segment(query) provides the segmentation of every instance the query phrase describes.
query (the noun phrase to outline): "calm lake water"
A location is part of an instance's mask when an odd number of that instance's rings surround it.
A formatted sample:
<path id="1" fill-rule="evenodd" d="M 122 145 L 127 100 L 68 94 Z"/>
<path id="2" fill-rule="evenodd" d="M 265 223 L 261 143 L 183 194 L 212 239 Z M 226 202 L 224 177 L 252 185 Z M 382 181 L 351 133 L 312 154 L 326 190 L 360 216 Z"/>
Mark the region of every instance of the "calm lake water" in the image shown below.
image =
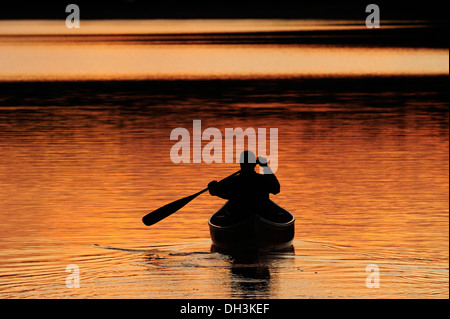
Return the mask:
<path id="1" fill-rule="evenodd" d="M 346 64 L 352 56 L 364 56 L 364 49 L 332 48 L 325 53 L 343 60 L 335 74 L 325 74 L 321 68 L 312 68 L 313 77 L 299 77 L 302 61 L 291 74 L 281 76 L 275 65 L 280 57 L 266 51 L 303 57 L 318 49 L 251 45 L 237 50 L 237 66 L 231 62 L 232 47 L 228 46 L 222 51 L 214 45 L 202 50 L 203 44 L 184 47 L 195 57 L 180 63 L 182 52 L 153 44 L 147 49 L 140 44 L 120 44 L 119 48 L 92 44 L 78 51 L 81 64 L 67 71 L 62 56 L 69 44 L 21 44 L 2 39 L 9 60 L 0 61 L 0 111 L 0 298 L 414 298 L 448 298 L 449 278 L 449 170 L 448 49 L 400 50 L 386 48 L 379 64 L 357 73 L 364 63 Z M 202 190 L 213 179 L 218 180 L 237 170 L 237 164 L 173 163 L 170 158 L 170 132 L 181 126 L 192 132 L 192 120 L 201 120 L 203 129 L 214 127 L 224 133 L 226 128 L 278 128 L 278 169 L 276 174 L 281 184 L 281 192 L 271 199 L 296 216 L 296 233 L 293 252 L 265 254 L 254 258 L 237 258 L 212 251 L 207 219 L 225 203 L 204 193 L 177 213 L 150 227 L 143 226 L 141 217 L 166 203 Z M 367 288 L 367 265 L 378 265 L 380 274 L 380 288 Z M 46 50 L 44 64 L 21 68 L 12 64 L 32 63 L 22 56 Z M 79 268 L 80 288 L 67 288 L 68 264 Z M 263 78 L 248 68 L 240 74 L 239 67 L 256 53 Z M 140 74 L 138 65 L 158 52 L 160 59 L 155 65 L 164 74 L 152 73 L 145 64 Z M 387 63 L 390 53 L 407 64 Z M 421 61 L 420 66 L 404 74 L 415 58 Z M 162 65 L 171 65 L 178 60 L 180 66 L 167 73 Z M 200 73 L 191 72 L 191 61 L 199 63 Z M 204 62 L 209 50 L 214 51 L 214 59 Z M 92 62 L 93 55 L 98 60 L 105 58 L 103 66 Z M 217 56 L 225 52 L 225 60 L 218 64 Z M 414 58 L 403 60 L 395 52 Z M 165 50 L 171 50 L 177 55 L 168 57 Z M 114 74 L 114 63 L 123 70 Z M 130 63 L 130 72 L 126 73 L 126 60 Z M 149 80 L 156 75 L 165 80 Z M 135 55 L 140 63 L 132 64 Z"/>

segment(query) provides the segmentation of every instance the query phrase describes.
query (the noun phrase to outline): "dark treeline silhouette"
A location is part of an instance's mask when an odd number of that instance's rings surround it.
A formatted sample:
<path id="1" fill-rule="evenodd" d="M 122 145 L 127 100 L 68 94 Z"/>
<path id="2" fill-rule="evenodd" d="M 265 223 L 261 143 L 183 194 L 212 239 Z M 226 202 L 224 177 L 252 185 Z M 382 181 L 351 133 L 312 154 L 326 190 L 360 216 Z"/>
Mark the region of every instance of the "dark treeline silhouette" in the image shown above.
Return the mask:
<path id="1" fill-rule="evenodd" d="M 66 17 L 65 8 L 69 3 L 76 3 L 82 10 L 82 19 L 151 19 L 156 18 L 160 19 L 213 18 L 272 18 L 327 19 L 365 19 L 365 7 L 372 2 L 324 1 L 279 1 L 275 2 L 247 1 L 222 1 L 209 2 L 189 1 L 184 3 L 167 1 L 158 2 L 145 0 L 99 0 L 93 1 L 79 0 L 75 2 L 50 0 L 41 0 L 32 2 L 10 1 L 3 3 L 0 12 L 0 19 L 62 19 Z M 447 11 L 442 9 L 440 4 L 434 1 L 428 1 L 424 3 L 413 3 L 406 1 L 384 1 L 380 0 L 375 3 L 380 6 L 383 19 L 447 19 Z"/>

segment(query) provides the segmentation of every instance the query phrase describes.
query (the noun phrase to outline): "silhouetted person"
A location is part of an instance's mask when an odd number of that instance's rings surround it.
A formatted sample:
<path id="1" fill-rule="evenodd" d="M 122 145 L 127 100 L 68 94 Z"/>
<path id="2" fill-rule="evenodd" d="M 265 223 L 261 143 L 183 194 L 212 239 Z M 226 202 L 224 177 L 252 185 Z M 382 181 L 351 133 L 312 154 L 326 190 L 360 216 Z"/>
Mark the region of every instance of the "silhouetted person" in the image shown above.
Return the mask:
<path id="1" fill-rule="evenodd" d="M 245 151 L 241 153 L 240 159 L 241 173 L 231 178 L 221 182 L 213 181 L 208 184 L 209 191 L 211 195 L 220 197 L 229 200 L 230 206 L 229 213 L 231 219 L 236 220 L 242 219 L 252 214 L 257 214 L 268 217 L 267 204 L 269 200 L 269 194 L 278 194 L 280 191 L 280 184 L 268 165 L 266 159 L 259 156 L 257 160 L 254 153 L 250 151 Z M 258 163 L 263 168 L 264 174 L 255 173 L 255 168 Z"/>

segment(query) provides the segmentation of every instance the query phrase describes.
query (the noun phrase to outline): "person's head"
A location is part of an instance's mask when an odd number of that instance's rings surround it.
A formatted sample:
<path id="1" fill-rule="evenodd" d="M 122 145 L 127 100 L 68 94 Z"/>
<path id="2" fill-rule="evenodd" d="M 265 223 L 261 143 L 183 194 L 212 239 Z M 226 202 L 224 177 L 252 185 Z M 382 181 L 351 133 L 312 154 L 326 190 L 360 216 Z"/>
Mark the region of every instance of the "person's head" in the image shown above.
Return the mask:
<path id="1" fill-rule="evenodd" d="M 243 151 L 240 156 L 240 161 L 241 171 L 244 172 L 249 172 L 254 171 L 256 164 L 256 158 L 255 154 L 251 151 Z"/>

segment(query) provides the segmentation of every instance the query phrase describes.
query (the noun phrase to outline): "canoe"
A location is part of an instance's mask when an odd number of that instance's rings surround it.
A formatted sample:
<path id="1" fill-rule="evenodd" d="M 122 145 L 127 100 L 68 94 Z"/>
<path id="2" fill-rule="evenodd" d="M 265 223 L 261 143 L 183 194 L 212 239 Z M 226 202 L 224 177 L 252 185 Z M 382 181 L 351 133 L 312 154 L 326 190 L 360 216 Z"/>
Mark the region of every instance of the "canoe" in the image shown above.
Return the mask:
<path id="1" fill-rule="evenodd" d="M 242 220 L 232 222 L 229 217 L 229 213 L 231 206 L 229 201 L 223 207 L 210 217 L 209 222 L 210 234 L 214 247 L 224 250 L 249 250 L 266 251 L 283 250 L 292 246 L 295 232 L 295 218 L 291 213 L 269 200 L 262 214 L 254 214 Z"/>

